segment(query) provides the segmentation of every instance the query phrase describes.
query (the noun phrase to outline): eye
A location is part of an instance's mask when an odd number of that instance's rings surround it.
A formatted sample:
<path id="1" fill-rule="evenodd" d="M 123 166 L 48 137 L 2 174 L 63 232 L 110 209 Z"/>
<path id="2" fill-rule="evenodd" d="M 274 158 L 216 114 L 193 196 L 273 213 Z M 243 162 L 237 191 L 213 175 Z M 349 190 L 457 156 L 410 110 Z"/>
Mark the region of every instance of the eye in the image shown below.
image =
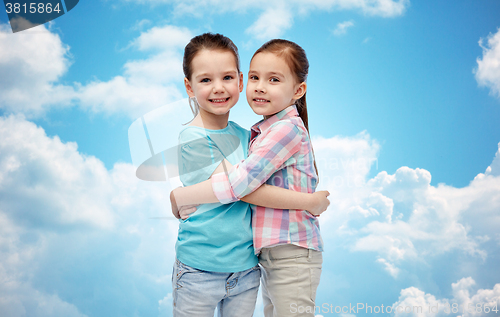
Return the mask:
<path id="1" fill-rule="evenodd" d="M 250 77 L 249 75 L 249 79 L 254 80 L 258 80 L 259 78 L 255 75 L 251 75 Z"/>
<path id="2" fill-rule="evenodd" d="M 200 82 L 205 83 L 210 82 L 210 79 L 206 78 L 203 78 L 203 80 L 202 78 Z"/>
<path id="3" fill-rule="evenodd" d="M 280 81 L 279 78 L 275 77 L 270 78 L 270 81 L 273 82 L 279 82 Z"/>
<path id="4" fill-rule="evenodd" d="M 224 80 L 229 80 L 233 79 L 233 76 L 227 75 L 224 77 Z"/>

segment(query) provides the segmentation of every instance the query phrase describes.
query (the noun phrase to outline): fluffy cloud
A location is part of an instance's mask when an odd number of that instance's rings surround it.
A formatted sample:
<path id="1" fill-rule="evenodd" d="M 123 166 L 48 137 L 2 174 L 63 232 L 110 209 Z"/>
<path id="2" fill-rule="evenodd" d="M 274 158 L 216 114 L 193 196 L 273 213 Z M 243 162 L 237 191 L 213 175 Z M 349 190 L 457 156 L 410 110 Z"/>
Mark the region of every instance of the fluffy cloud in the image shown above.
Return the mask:
<path id="1" fill-rule="evenodd" d="M 168 293 L 177 223 L 169 214 L 168 188 L 159 183 L 142 182 L 135 178 L 135 168 L 128 164 L 116 164 L 111 171 L 106 170 L 102 162 L 93 157 L 80 154 L 75 143 L 63 143 L 56 137 L 48 138 L 43 130 L 20 116 L 0 117 L 0 198 L 0 308 L 3 316 L 77 316 L 111 314 L 124 316 L 133 311 L 140 315 L 151 315 L 158 314 L 159 301 Z M 153 217 L 165 217 L 172 221 L 158 220 Z"/>
<path id="2" fill-rule="evenodd" d="M 0 189 L 4 195 L 1 202 L 2 211 L 21 222 L 29 226 L 45 226 L 54 227 L 76 224 L 87 224 L 103 228 L 110 228 L 114 226 L 115 222 L 114 216 L 107 201 L 111 191 L 110 177 L 102 162 L 93 157 L 84 157 L 79 154 L 75 143 L 63 144 L 57 137 L 53 139 L 47 138 L 43 130 L 32 123 L 26 121 L 19 117 L 12 116 L 0 119 L 0 131 L 2 138 L 0 145 L 0 163 L 3 167 L 0 171 Z"/>
<path id="3" fill-rule="evenodd" d="M 245 32 L 253 36 L 259 40 L 267 40 L 280 37 L 284 31 L 291 27 L 293 23 L 293 16 L 289 9 L 284 4 L 282 5 L 272 6 L 265 10 L 259 17 L 251 26 L 247 28 Z"/>
<path id="4" fill-rule="evenodd" d="M 95 80 L 85 84 L 77 83 L 72 86 L 57 84 L 58 80 L 66 73 L 70 64 L 69 47 L 61 42 L 59 35 L 52 32 L 43 25 L 13 35 L 6 25 L 0 25 L 0 97 L 0 107 L 11 113 L 22 113 L 29 117 L 43 115 L 50 107 L 68 106 L 73 103 L 93 112 L 111 114 L 117 113 L 126 115 L 134 119 L 150 110 L 182 98 L 182 94 L 178 87 L 182 80 L 182 50 L 192 36 L 188 29 L 172 26 L 154 27 L 144 32 L 131 43 L 130 47 L 149 55 L 146 59 L 128 61 L 124 66 L 124 72 L 108 81 Z"/>
<path id="5" fill-rule="evenodd" d="M 48 107 L 61 106 L 69 106 L 74 92 L 72 87 L 61 85 L 56 82 L 65 74 L 70 64 L 69 47 L 62 42 L 58 34 L 52 32 L 42 25 L 13 35 L 8 24 L 0 24 L 0 108 L 12 112 L 19 112 L 35 116 L 44 112 Z"/>
<path id="6" fill-rule="evenodd" d="M 43 130 L 19 115 L 0 119 L 0 228 L 0 310 L 11 315 L 44 316 L 54 315 L 75 316 L 109 315 L 109 309 L 118 315 L 165 315 L 171 310 L 169 285 L 177 221 L 161 221 L 149 218 L 169 215 L 167 188 L 158 183 L 143 182 L 136 180 L 134 167 L 128 164 L 117 164 L 109 172 L 98 159 L 80 154 L 75 143 L 63 143 L 56 137 L 48 138 Z M 414 263 L 431 276 L 439 269 L 432 260 L 444 255 L 452 255 L 445 269 L 460 272 L 463 259 L 474 259 L 464 270 L 481 270 L 497 278 L 482 265 L 499 246 L 500 178 L 497 173 L 500 148 L 490 167 L 463 188 L 430 185 L 431 175 L 427 170 L 402 167 L 392 174 L 382 171 L 372 178 L 368 177 L 370 170 L 375 167 L 380 145 L 366 131 L 352 137 L 312 138 L 320 175 L 320 187 L 331 191 L 331 207 L 321 218 L 325 244 L 347 250 L 341 261 L 350 266 L 362 262 L 380 268 L 381 274 L 396 282 L 404 278 Z M 395 305 L 443 305 L 454 302 L 474 304 L 498 301 L 499 283 L 491 289 L 470 291 L 476 286 L 470 278 L 453 284 L 453 299 L 439 299 L 420 290 L 429 287 L 424 277 L 418 276 L 411 285 L 419 286 L 404 289 Z M 331 276 L 331 267 L 324 266 L 323 285 Z M 335 255 L 325 252 L 325 264 Z M 440 288 L 431 283 L 431 291 Z"/>
<path id="7" fill-rule="evenodd" d="M 497 212 L 500 208 L 500 178 L 497 174 L 500 151 L 484 174 L 480 174 L 465 188 L 457 188 L 441 184 L 437 186 L 430 185 L 431 175 L 429 171 L 417 168 L 401 167 L 392 176 L 383 170 L 371 179 L 367 178 L 371 165 L 375 163 L 379 145 L 365 133 L 350 139 L 346 138 L 317 139 L 313 140 L 320 176 L 320 186 L 329 190 L 331 194 L 331 204 L 329 210 L 322 216 L 323 224 L 331 229 L 323 233 L 325 240 L 334 239 L 353 252 L 375 252 L 374 261 L 396 279 L 401 273 L 401 267 L 417 262 L 427 266 L 437 256 L 458 252 L 481 263 L 487 259 L 489 252 L 494 252 L 499 243 L 491 245 L 491 241 L 500 241 L 500 237 L 497 229 L 500 224 L 500 217 Z"/>
<path id="8" fill-rule="evenodd" d="M 202 17 L 207 14 L 218 14 L 230 12 L 240 13 L 249 11 L 262 10 L 253 24 L 246 29 L 247 33 L 260 40 L 265 40 L 275 37 L 280 37 L 285 31 L 291 27 L 294 18 L 297 14 L 302 15 L 312 11 L 355 10 L 367 15 L 386 17 L 393 17 L 402 15 L 409 5 L 410 0 L 308 0 L 276 1 L 272 2 L 261 0 L 252 1 L 248 0 L 238 1 L 223 1 L 217 0 L 199 1 L 191 0 L 187 1 L 175 0 L 124 0 L 150 4 L 154 6 L 161 4 L 172 4 L 174 7 L 174 12 L 179 15 L 186 14 Z"/>
<path id="9" fill-rule="evenodd" d="M 479 44 L 483 50 L 483 57 L 477 59 L 478 67 L 474 70 L 476 79 L 479 85 L 487 87 L 491 89 L 491 94 L 499 98 L 500 98 L 500 27 L 495 34 L 490 34 L 487 38 L 485 44 L 482 38 L 479 40 Z"/>
<path id="10" fill-rule="evenodd" d="M 348 28 L 354 26 L 354 22 L 352 21 L 343 21 L 345 22 L 338 23 L 335 29 L 332 31 L 334 35 L 338 36 L 346 34 Z"/>
<path id="11" fill-rule="evenodd" d="M 193 36 L 188 29 L 168 25 L 161 27 L 154 27 L 143 33 L 130 45 L 142 52 L 152 52 L 151 56 L 146 59 L 128 61 L 124 66 L 124 74 L 117 76 L 106 82 L 94 81 L 85 85 L 78 85 L 77 95 L 82 107 L 90 109 L 95 112 L 114 113 L 124 113 L 134 119 L 149 111 L 182 98 L 182 92 L 177 88 L 183 77 L 182 66 L 182 50 Z"/>
<path id="12" fill-rule="evenodd" d="M 135 118 L 153 109 L 182 98 L 182 91 L 178 89 L 182 80 L 182 49 L 192 36 L 188 29 L 171 26 L 155 27 L 144 32 L 129 46 L 149 56 L 143 59 L 129 61 L 123 66 L 124 72 L 107 81 L 95 80 L 85 83 L 63 84 L 58 81 L 67 72 L 71 62 L 69 47 L 62 42 L 59 36 L 43 25 L 15 34 L 11 34 L 7 24 L 1 24 L 0 30 L 0 107 L 10 113 L 22 113 L 28 117 L 41 116 L 50 108 L 78 105 L 93 112 L 110 114 L 119 113 Z M 139 0 L 139 2 L 154 4 L 167 3 L 173 4 L 177 14 L 191 14 L 200 16 L 233 12 L 257 11 L 256 20 L 246 29 L 246 33 L 257 39 L 262 40 L 280 36 L 291 27 L 295 16 L 319 10 L 356 10 L 368 15 L 389 17 L 402 15 L 409 4 L 409 0 L 338 0 L 318 1 L 314 0 L 302 1 L 279 1 L 271 3 L 261 0 L 255 1 L 223 2 L 216 0 L 207 1 L 153 0 Z M 148 21 L 141 21 L 140 27 Z M 343 32 L 349 26 L 342 26 Z"/>
<path id="13" fill-rule="evenodd" d="M 479 289 L 472 297 L 470 294 L 476 283 L 471 277 L 461 279 L 456 283 L 452 283 L 452 290 L 453 298 L 449 299 L 437 299 L 434 295 L 426 293 L 415 287 L 412 287 L 401 290 L 400 296 L 397 302 L 392 305 L 392 309 L 394 312 L 394 316 L 423 316 L 430 315 L 439 317 L 443 316 L 456 315 L 462 317 L 478 317 L 496 315 L 491 309 L 496 307 L 497 310 L 500 305 L 500 284 L 495 284 L 493 289 Z"/>

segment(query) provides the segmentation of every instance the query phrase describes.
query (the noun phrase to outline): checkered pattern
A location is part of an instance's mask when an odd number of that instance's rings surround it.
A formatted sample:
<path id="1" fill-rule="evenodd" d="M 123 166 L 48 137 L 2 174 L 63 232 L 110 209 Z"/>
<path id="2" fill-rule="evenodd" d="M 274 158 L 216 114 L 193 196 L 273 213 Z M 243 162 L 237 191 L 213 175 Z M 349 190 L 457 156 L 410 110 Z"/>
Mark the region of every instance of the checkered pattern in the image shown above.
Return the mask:
<path id="1" fill-rule="evenodd" d="M 264 183 L 301 192 L 313 193 L 316 187 L 317 177 L 314 167 L 314 162 L 308 133 L 295 107 L 291 106 L 269 118 L 259 122 L 252 127 L 248 158 L 234 166 L 226 173 L 217 174 L 212 176 L 212 184 L 214 192 L 221 203 L 228 203 L 236 201 L 254 191 Z M 305 248 L 323 251 L 323 245 L 320 233 L 318 220 L 308 212 L 303 210 L 289 210 L 275 209 L 252 205 L 253 214 L 252 224 L 255 251 L 257 255 L 262 248 L 283 244 L 294 244 Z"/>

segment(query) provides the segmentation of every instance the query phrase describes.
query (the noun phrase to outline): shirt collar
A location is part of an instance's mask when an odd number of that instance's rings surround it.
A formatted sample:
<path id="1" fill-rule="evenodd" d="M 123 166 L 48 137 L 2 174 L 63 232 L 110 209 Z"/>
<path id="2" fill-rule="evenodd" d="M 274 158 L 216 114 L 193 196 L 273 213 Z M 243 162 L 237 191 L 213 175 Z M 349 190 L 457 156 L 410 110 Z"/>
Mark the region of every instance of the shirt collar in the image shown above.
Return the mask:
<path id="1" fill-rule="evenodd" d="M 295 105 L 292 105 L 288 107 L 275 114 L 267 119 L 262 120 L 253 125 L 251 128 L 252 131 L 258 134 L 261 133 L 266 130 L 273 124 L 281 120 L 288 119 L 286 118 L 298 117 L 299 115 Z"/>

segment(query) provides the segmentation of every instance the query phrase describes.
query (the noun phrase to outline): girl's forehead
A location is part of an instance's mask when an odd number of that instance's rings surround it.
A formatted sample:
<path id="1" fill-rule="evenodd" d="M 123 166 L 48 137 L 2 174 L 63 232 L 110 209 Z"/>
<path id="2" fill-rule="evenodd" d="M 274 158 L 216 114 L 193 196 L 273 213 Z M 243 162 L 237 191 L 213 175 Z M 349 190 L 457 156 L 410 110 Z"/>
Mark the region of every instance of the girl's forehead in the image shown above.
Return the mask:
<path id="1" fill-rule="evenodd" d="M 217 66 L 223 66 L 221 65 L 227 66 L 229 65 L 237 69 L 237 61 L 234 53 L 228 50 L 216 50 L 202 49 L 195 55 L 193 59 L 192 64 L 195 68 L 204 67 L 217 68 Z"/>
<path id="2" fill-rule="evenodd" d="M 199 58 L 217 59 L 221 59 L 230 58 L 235 59 L 234 53 L 233 52 L 229 50 L 211 49 L 202 49 L 195 55 L 194 59 Z"/>
<path id="3" fill-rule="evenodd" d="M 291 73 L 291 71 L 286 61 L 283 57 L 271 52 L 258 52 L 252 59 L 250 65 L 250 70 L 260 68 L 263 70 L 279 69 L 283 71 L 287 71 Z"/>

